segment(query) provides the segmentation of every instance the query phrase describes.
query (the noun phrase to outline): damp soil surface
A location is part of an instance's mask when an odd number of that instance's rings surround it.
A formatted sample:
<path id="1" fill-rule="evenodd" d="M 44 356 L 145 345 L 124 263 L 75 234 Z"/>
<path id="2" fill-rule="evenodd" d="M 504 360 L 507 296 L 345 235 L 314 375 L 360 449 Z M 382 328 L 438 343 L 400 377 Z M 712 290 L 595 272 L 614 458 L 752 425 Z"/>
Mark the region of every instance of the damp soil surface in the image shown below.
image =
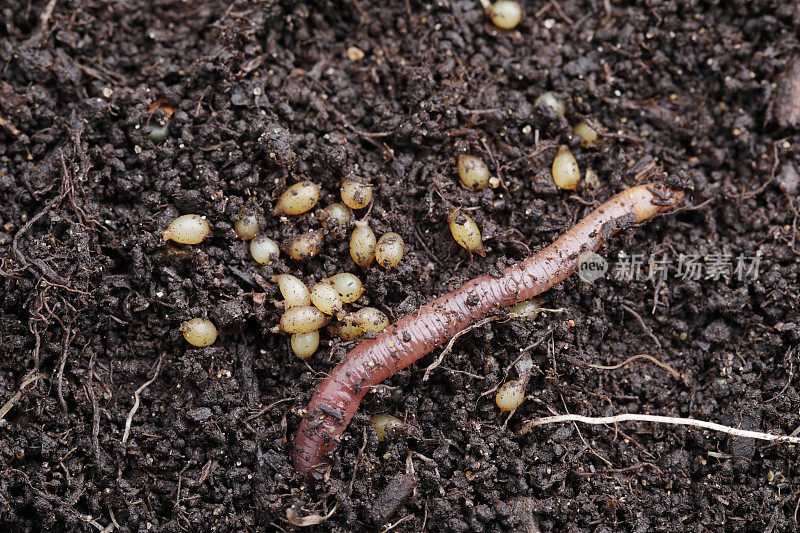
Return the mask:
<path id="1" fill-rule="evenodd" d="M 0 405 L 0 492 L 0 528 L 4 531 L 291 531 L 304 522 L 317 531 L 664 531 L 796 531 L 800 488 L 797 448 L 682 427 L 639 423 L 608 425 L 547 424 L 520 436 L 524 421 L 556 413 L 602 416 L 628 412 L 690 417 L 763 432 L 790 434 L 800 426 L 798 173 L 800 140 L 780 84 L 797 51 L 800 10 L 794 3 L 764 0 L 719 2 L 676 1 L 526 0 L 523 23 L 508 34 L 491 30 L 477 0 L 368 2 L 5 0 L 0 12 Z M 309 283 L 345 270 L 361 276 L 367 292 L 352 308 L 375 306 L 395 319 L 481 273 L 497 271 L 546 246 L 611 194 L 666 174 L 691 181 L 693 207 L 623 231 L 600 251 L 612 266 L 608 276 L 589 284 L 573 276 L 543 296 L 546 311 L 529 320 L 496 319 L 459 338 L 442 364 L 423 382 L 424 369 L 439 352 L 400 372 L 368 395 L 325 469 L 313 480 L 297 475 L 289 460 L 290 442 L 316 385 L 352 345 L 323 330 L 321 348 L 305 362 L 292 355 L 287 336 L 276 332 L 280 296 L 270 277 L 289 272 Z M 349 231 L 327 232 L 321 253 L 300 263 L 283 256 L 269 267 L 256 264 L 231 228 L 241 210 L 257 213 L 263 233 L 282 243 L 320 225 L 313 213 L 285 218 L 271 216 L 276 199 L 287 186 L 306 178 L 321 185 L 320 207 L 337 201 L 342 178 L 365 180 L 374 185 L 374 203 L 365 215 L 376 233 L 398 232 L 407 252 L 397 269 L 358 268 L 348 256 Z M 533 364 L 525 402 L 509 418 L 494 406 L 494 386 L 519 376 L 512 363 L 527 352 Z M 557 190 L 550 175 L 551 160 L 560 144 L 570 145 L 583 172 L 591 168 L 598 177 L 572 191 Z M 198 246 L 164 243 L 161 233 L 173 218 L 189 212 L 206 216 L 213 234 Z M 483 234 L 487 257 L 471 257 L 454 243 L 446 223 L 453 206 L 475 219 Z M 484 158 L 497 182 L 478 193 L 459 186 L 454 159 L 465 151 Z M 207 316 L 220 331 L 213 346 L 195 349 L 182 338 L 181 322 Z M 383 412 L 406 421 L 407 430 L 378 443 L 369 418 Z M 597 147 L 581 147 L 571 128 L 586 118 L 602 133 Z M 534 102 L 546 90 L 567 103 L 564 117 Z M 759 255 L 759 271 L 736 270 L 738 257 Z M 625 267 L 635 253 L 644 260 L 639 276 Z M 652 253 L 664 268 L 647 268 Z"/>

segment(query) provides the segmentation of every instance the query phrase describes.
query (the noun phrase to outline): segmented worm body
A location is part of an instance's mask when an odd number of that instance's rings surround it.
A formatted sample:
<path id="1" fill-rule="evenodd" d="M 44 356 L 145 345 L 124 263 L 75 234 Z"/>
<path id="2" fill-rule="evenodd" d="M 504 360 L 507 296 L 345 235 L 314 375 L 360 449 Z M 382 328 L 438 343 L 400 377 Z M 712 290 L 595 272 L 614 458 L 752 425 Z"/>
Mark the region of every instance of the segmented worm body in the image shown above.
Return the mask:
<path id="1" fill-rule="evenodd" d="M 337 441 L 356 412 L 360 402 L 370 388 L 429 353 L 460 331 L 497 310 L 541 294 L 566 278 L 574 271 L 581 253 L 595 250 L 607 239 L 622 229 L 673 209 L 681 203 L 683 193 L 660 184 L 647 184 L 633 187 L 615 195 L 546 248 L 519 263 L 506 268 L 499 277 L 484 275 L 469 281 L 459 288 L 432 301 L 383 330 L 377 338 L 364 341 L 355 347 L 322 383 L 311 401 L 297 433 L 292 454 L 295 467 L 302 472 L 309 472 L 324 463 L 324 456 Z"/>

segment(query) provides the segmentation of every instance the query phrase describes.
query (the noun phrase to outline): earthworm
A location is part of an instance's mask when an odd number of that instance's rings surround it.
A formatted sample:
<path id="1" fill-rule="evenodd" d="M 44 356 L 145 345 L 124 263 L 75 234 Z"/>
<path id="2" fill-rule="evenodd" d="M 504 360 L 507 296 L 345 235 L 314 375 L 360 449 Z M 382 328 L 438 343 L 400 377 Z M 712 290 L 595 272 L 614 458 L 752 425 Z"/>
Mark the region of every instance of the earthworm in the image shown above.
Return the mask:
<path id="1" fill-rule="evenodd" d="M 566 278 L 575 271 L 580 253 L 596 250 L 607 239 L 622 229 L 678 207 L 685 193 L 660 183 L 651 183 L 630 188 L 612 197 L 546 248 L 520 262 L 505 269 L 500 276 L 482 275 L 417 309 L 383 330 L 376 338 L 363 341 L 349 352 L 324 380 L 311 400 L 299 427 L 292 452 L 293 464 L 301 472 L 309 473 L 325 462 L 324 457 L 344 431 L 365 395 L 371 388 L 430 352 L 458 332 L 495 311 L 541 294 Z"/>

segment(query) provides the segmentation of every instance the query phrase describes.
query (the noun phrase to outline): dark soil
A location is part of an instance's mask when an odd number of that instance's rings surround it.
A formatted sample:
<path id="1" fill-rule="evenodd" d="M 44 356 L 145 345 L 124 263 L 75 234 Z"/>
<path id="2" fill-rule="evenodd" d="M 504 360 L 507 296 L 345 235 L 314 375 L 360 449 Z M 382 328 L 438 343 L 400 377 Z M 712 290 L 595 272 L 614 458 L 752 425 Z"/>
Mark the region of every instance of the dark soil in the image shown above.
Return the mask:
<path id="1" fill-rule="evenodd" d="M 390 522 L 396 531 L 796 531 L 800 485 L 797 449 L 681 427 L 648 424 L 544 426 L 521 438 L 516 433 L 527 418 L 567 412 L 599 416 L 627 412 L 685 416 L 786 435 L 800 427 L 797 192 L 798 132 L 774 120 L 776 86 L 797 52 L 800 8 L 788 1 L 682 1 L 525 0 L 527 13 L 518 32 L 489 36 L 478 1 L 213 2 L 60 0 L 44 25 L 45 0 L 4 0 L 0 13 L 0 404 L 29 382 L 0 423 L 0 528 L 4 531 L 67 530 L 72 531 L 293 530 L 286 518 L 334 512 L 317 530 L 379 531 Z M 289 443 L 317 382 L 351 346 L 327 336 L 307 365 L 291 354 L 286 336 L 272 332 L 280 316 L 270 275 L 287 271 L 309 282 L 340 271 L 357 272 L 368 289 L 362 300 L 396 318 L 476 275 L 503 267 L 550 243 L 601 200 L 663 172 L 690 177 L 695 208 L 622 232 L 601 254 L 764 254 L 758 280 L 675 279 L 603 280 L 588 285 L 574 276 L 545 295 L 549 312 L 530 322 L 496 320 L 460 338 L 443 364 L 423 384 L 424 358 L 367 397 L 322 482 L 305 481 L 289 465 Z M 258 267 L 230 228 L 242 206 L 259 209 L 265 234 L 284 241 L 319 224 L 310 214 L 283 221 L 268 214 L 285 186 L 307 177 L 322 185 L 321 206 L 336 201 L 340 180 L 345 176 L 368 179 L 376 188 L 370 221 L 377 234 L 396 230 L 409 250 L 396 270 L 356 268 L 347 254 L 347 233 L 328 234 L 322 253 L 308 261 Z M 534 350 L 529 398 L 507 423 L 488 394 L 523 348 L 547 335 Z M 543 146 L 571 143 L 581 167 L 597 170 L 602 186 L 557 191 L 548 174 L 554 151 Z M 448 203 L 466 208 L 483 230 L 488 256 L 471 258 L 453 243 L 446 224 Z M 454 157 L 463 149 L 483 156 L 503 186 L 473 193 L 458 186 Z M 160 231 L 183 212 L 207 215 L 214 234 L 197 246 L 166 245 Z M 181 321 L 205 314 L 221 332 L 213 347 L 195 350 L 181 338 Z M 367 421 L 378 412 L 405 418 L 414 430 L 379 444 Z M 607 129 L 597 149 L 579 148 L 570 129 L 584 116 Z M 534 100 L 551 89 L 567 100 L 566 119 L 535 108 Z M 682 380 L 644 359 L 615 370 L 597 369 L 644 352 L 679 371 Z M 154 143 L 149 132 L 170 114 L 168 139 Z M 141 400 L 125 440 L 126 422 L 138 389 Z M 352 45 L 366 54 L 355 62 L 346 53 Z"/>

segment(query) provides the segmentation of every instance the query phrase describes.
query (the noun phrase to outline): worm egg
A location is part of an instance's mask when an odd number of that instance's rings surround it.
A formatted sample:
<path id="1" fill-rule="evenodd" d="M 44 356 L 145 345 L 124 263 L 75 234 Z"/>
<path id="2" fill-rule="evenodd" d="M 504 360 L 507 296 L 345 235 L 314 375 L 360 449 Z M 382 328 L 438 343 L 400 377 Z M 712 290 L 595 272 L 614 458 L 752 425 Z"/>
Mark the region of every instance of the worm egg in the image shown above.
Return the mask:
<path id="1" fill-rule="evenodd" d="M 521 20 L 522 16 L 522 7 L 518 2 L 511 0 L 497 0 L 491 7 L 489 11 L 489 16 L 493 24 L 499 28 L 505 30 L 510 30 L 517 26 Z"/>
<path id="2" fill-rule="evenodd" d="M 551 108 L 559 115 L 563 116 L 566 111 L 566 105 L 564 101 L 560 99 L 552 92 L 548 91 L 538 97 L 535 102 L 535 106 L 540 108 L 547 107 Z"/>
<path id="3" fill-rule="evenodd" d="M 524 380 L 519 379 L 506 382 L 501 386 L 497 392 L 495 400 L 497 405 L 502 412 L 515 410 L 523 401 L 525 397 L 525 385 Z"/>
<path id="4" fill-rule="evenodd" d="M 343 303 L 354 303 L 363 294 L 364 290 L 361 280 L 356 276 L 350 273 L 339 273 L 325 280 L 332 284 L 333 286 L 339 294 Z"/>
<path id="5" fill-rule="evenodd" d="M 481 233 L 473 219 L 455 208 L 448 216 L 448 221 L 451 232 L 457 243 L 464 248 L 481 256 L 485 256 L 485 253 L 482 241 Z"/>
<path id="6" fill-rule="evenodd" d="M 212 232 L 209 224 L 202 216 L 194 214 L 180 216 L 173 221 L 163 233 L 163 237 L 165 241 L 172 240 L 181 244 L 197 244 L 201 242 Z"/>
<path id="7" fill-rule="evenodd" d="M 351 236 L 349 247 L 351 257 L 356 264 L 362 267 L 366 267 L 370 265 L 375 257 L 376 239 L 375 234 L 366 221 L 360 220 L 355 223 L 355 228 Z"/>
<path id="8" fill-rule="evenodd" d="M 320 190 L 319 186 L 311 181 L 306 180 L 291 186 L 281 195 L 273 211 L 273 215 L 298 215 L 307 212 L 315 206 L 319 198 Z"/>
<path id="9" fill-rule="evenodd" d="M 484 188 L 488 185 L 490 176 L 488 168 L 481 158 L 472 155 L 460 154 L 457 163 L 459 176 L 462 183 L 466 188 L 474 190 L 479 190 Z"/>
<path id="10" fill-rule="evenodd" d="M 601 185 L 601 183 L 598 175 L 592 168 L 587 168 L 585 174 L 584 179 L 587 185 L 588 186 L 593 189 L 598 189 Z"/>
<path id="11" fill-rule="evenodd" d="M 202 318 L 194 318 L 183 323 L 180 328 L 187 342 L 196 347 L 205 347 L 214 343 L 217 337 L 217 329 L 210 320 Z"/>
<path id="12" fill-rule="evenodd" d="M 404 433 L 408 430 L 406 424 L 398 418 L 389 414 L 381 413 L 371 417 L 370 422 L 374 429 L 379 442 L 396 433 Z"/>
<path id="13" fill-rule="evenodd" d="M 157 121 L 149 126 L 149 137 L 152 142 L 159 144 L 166 140 L 169 134 L 169 120 L 164 121 Z"/>
<path id="14" fill-rule="evenodd" d="M 353 219 L 353 211 L 345 205 L 340 203 L 335 203 L 327 206 L 317 212 L 317 218 L 325 229 L 333 231 L 343 228 Z"/>
<path id="15" fill-rule="evenodd" d="M 552 174 L 555 184 L 562 189 L 573 190 L 576 188 L 580 178 L 580 173 L 577 161 L 574 156 L 566 145 L 562 145 L 559 149 L 557 154 L 554 159 L 552 166 Z"/>
<path id="16" fill-rule="evenodd" d="M 528 319 L 533 319 L 538 315 L 542 306 L 542 300 L 538 298 L 531 299 L 522 301 L 508 308 L 509 314 L 519 315 L 520 319 L 524 321 Z"/>
<path id="17" fill-rule="evenodd" d="M 305 333 L 296 333 L 291 336 L 290 344 L 293 351 L 300 359 L 305 359 L 311 356 L 318 349 L 320 337 L 318 330 Z"/>
<path id="18" fill-rule="evenodd" d="M 249 246 L 250 253 L 254 260 L 260 264 L 268 265 L 274 262 L 279 257 L 280 251 L 278 244 L 274 240 L 262 235 L 252 239 Z"/>
<path id="19" fill-rule="evenodd" d="M 496 358 L 492 355 L 488 355 L 485 363 L 483 368 L 484 374 L 491 374 L 500 371 L 500 366 Z"/>
<path id="20" fill-rule="evenodd" d="M 288 308 L 300 306 L 308 306 L 311 302 L 309 290 L 301 280 L 293 275 L 285 274 L 281 274 L 272 277 L 272 281 L 278 284 L 278 287 L 284 299 L 284 308 Z"/>
<path id="21" fill-rule="evenodd" d="M 398 233 L 390 232 L 383 235 L 377 242 L 375 250 L 375 258 L 378 264 L 387 269 L 397 266 L 400 262 L 404 254 L 404 243 L 402 238 Z"/>
<path id="22" fill-rule="evenodd" d="M 234 229 L 236 233 L 241 239 L 250 240 L 256 237 L 259 231 L 259 226 L 257 217 L 252 214 L 241 214 L 234 224 Z"/>
<path id="23" fill-rule="evenodd" d="M 352 341 L 364 334 L 365 330 L 357 320 L 353 314 L 342 316 L 339 320 L 337 331 L 338 336 L 345 341 Z"/>
<path id="24" fill-rule="evenodd" d="M 318 330 L 325 325 L 326 319 L 323 313 L 318 309 L 314 307 L 306 305 L 291 307 L 284 312 L 280 320 L 280 329 L 287 333 L 307 333 Z"/>
<path id="25" fill-rule="evenodd" d="M 332 284 L 325 282 L 321 282 L 314 285 L 310 290 L 310 296 L 311 302 L 314 306 L 327 315 L 331 315 L 342 312 L 342 300 L 340 294 Z"/>
<path id="26" fill-rule="evenodd" d="M 378 309 L 370 307 L 366 307 L 355 312 L 353 316 L 357 323 L 362 327 L 364 331 L 368 331 L 379 332 L 386 328 L 390 323 L 388 317 Z"/>
<path id="27" fill-rule="evenodd" d="M 344 204 L 353 209 L 359 209 L 367 206 L 372 199 L 372 186 L 352 180 L 343 180 L 340 191 Z"/>
<path id="28" fill-rule="evenodd" d="M 581 144 L 582 147 L 587 148 L 594 146 L 596 143 L 598 138 L 598 134 L 585 120 L 576 125 L 573 131 L 576 135 L 580 135 L 582 139 Z"/>
<path id="29" fill-rule="evenodd" d="M 286 250 L 287 254 L 293 259 L 298 260 L 304 260 L 312 258 L 321 250 L 323 242 L 323 232 L 321 229 L 308 232 L 296 237 L 287 245 Z"/>
<path id="30" fill-rule="evenodd" d="M 352 61 L 359 61 L 365 57 L 365 52 L 359 48 L 354 46 L 349 46 L 346 52 L 347 57 Z"/>

